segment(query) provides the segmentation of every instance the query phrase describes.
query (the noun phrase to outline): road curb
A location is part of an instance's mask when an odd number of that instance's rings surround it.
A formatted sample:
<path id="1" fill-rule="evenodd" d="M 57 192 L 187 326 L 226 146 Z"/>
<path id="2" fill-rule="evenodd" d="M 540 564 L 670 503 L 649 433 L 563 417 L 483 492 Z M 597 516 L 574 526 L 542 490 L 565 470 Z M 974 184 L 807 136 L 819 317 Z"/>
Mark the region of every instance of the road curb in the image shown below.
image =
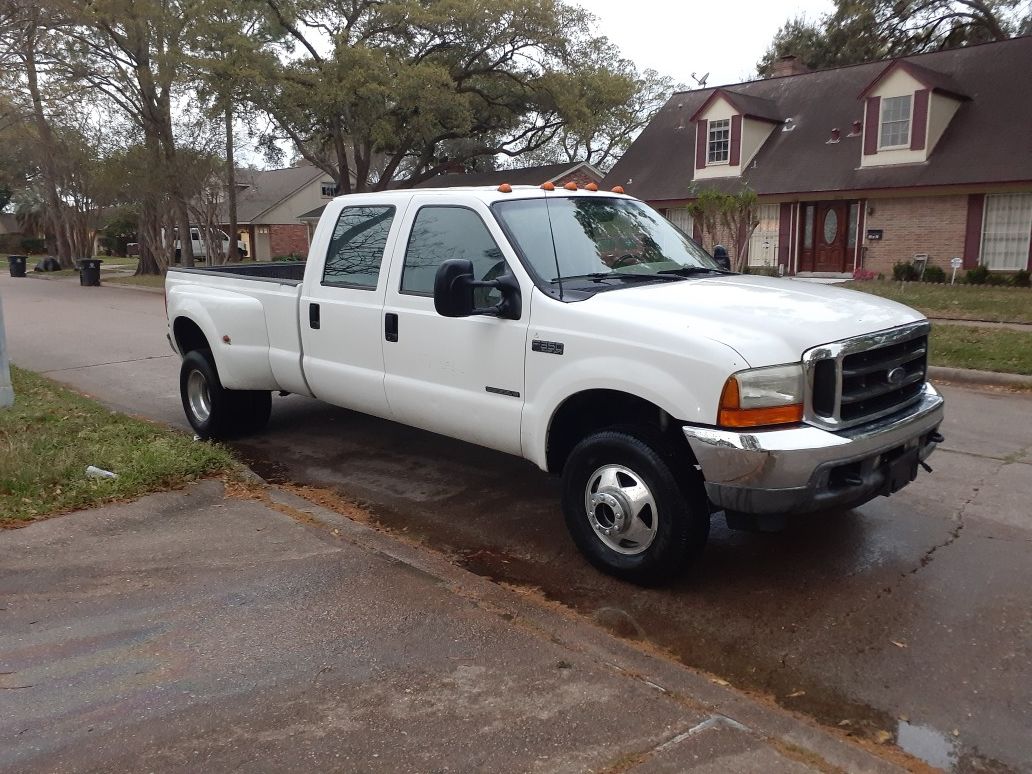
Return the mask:
<path id="1" fill-rule="evenodd" d="M 980 370 L 933 366 L 928 366 L 928 374 L 932 379 L 961 384 L 1004 387 L 1015 387 L 1032 389 L 1032 376 L 986 371 Z"/>

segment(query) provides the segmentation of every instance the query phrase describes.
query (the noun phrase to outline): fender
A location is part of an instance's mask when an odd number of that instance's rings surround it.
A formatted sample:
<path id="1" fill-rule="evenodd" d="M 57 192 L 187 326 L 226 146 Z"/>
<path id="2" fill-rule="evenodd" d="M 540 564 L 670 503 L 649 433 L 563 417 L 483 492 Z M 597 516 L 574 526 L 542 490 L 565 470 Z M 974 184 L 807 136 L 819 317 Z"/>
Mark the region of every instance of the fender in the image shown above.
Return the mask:
<path id="1" fill-rule="evenodd" d="M 548 436 L 553 419 L 560 408 L 568 399 L 584 391 L 600 389 L 622 392 L 647 400 L 682 422 L 708 424 L 714 420 L 719 394 L 727 375 L 714 375 L 714 379 L 697 379 L 692 386 L 683 374 L 678 375 L 649 363 L 640 361 L 630 362 L 624 357 L 600 356 L 588 359 L 574 361 L 554 372 L 543 382 L 535 395 L 525 404 L 521 426 L 522 444 L 524 456 L 543 470 L 547 470 L 547 454 Z M 715 384 L 715 394 L 709 395 L 705 388 Z"/>
<path id="2" fill-rule="evenodd" d="M 173 286 L 167 292 L 170 332 L 172 332 L 175 320 L 184 317 L 198 325 L 209 342 L 222 385 L 229 389 L 277 389 L 278 385 L 271 369 L 269 339 L 264 308 L 259 300 L 239 293 L 191 284 Z"/>

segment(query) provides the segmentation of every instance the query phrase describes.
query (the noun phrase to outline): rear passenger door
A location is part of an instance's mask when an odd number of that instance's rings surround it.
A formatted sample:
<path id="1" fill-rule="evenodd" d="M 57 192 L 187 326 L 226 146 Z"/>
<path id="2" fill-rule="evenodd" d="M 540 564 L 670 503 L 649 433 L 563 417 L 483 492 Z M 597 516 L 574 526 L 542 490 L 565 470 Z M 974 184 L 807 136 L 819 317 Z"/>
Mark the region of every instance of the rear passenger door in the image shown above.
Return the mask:
<path id="1" fill-rule="evenodd" d="M 382 317 L 388 271 L 384 266 L 384 254 L 389 255 L 399 230 L 401 218 L 396 204 L 364 202 L 360 205 L 344 206 L 337 215 L 334 227 L 326 242 L 313 245 L 313 251 L 324 250 L 326 258 L 321 272 L 307 271 L 300 303 L 300 321 L 304 372 L 313 395 L 324 401 L 365 413 L 383 417 L 390 415 L 384 388 Z M 329 211 L 323 217 L 333 217 Z"/>
<path id="2" fill-rule="evenodd" d="M 384 306 L 385 330 L 384 350 L 387 394 L 394 419 L 414 426 L 514 454 L 521 454 L 520 426 L 523 403 L 525 350 L 528 330 L 530 287 L 523 287 L 523 311 L 521 320 L 500 319 L 492 316 L 448 318 L 436 314 L 432 289 L 437 269 L 444 260 L 455 258 L 471 260 L 476 280 L 496 279 L 517 261 L 487 206 L 479 198 L 454 195 L 444 205 L 438 196 L 415 196 L 409 206 L 403 235 L 396 248 Z M 498 302 L 498 291 L 481 289 L 475 292 L 476 306 L 485 308 Z"/>

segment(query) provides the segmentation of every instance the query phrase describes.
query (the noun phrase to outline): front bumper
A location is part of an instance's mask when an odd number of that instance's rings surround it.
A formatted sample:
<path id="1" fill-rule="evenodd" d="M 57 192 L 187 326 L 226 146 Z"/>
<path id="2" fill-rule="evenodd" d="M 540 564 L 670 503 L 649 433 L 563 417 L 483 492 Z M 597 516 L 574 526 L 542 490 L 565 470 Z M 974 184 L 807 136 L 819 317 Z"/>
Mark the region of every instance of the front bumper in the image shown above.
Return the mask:
<path id="1" fill-rule="evenodd" d="M 926 383 L 919 401 L 899 413 L 862 426 L 834 433 L 811 426 L 744 432 L 689 426 L 682 428 L 704 476 L 708 497 L 718 509 L 754 514 L 798 513 L 857 506 L 892 488 L 890 462 L 917 448 L 918 459 L 923 462 L 937 446 L 937 430 L 943 418 L 943 399 L 931 385 Z"/>

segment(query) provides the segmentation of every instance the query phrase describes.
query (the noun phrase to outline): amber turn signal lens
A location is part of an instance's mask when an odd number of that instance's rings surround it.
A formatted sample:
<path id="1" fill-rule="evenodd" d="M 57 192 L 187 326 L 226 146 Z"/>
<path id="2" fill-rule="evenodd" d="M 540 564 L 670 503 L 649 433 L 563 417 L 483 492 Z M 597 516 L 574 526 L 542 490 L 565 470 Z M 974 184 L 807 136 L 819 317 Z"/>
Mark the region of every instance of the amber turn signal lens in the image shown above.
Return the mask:
<path id="1" fill-rule="evenodd" d="M 622 194 L 626 193 L 625 192 L 624 188 L 622 186 L 616 185 L 618 186 L 615 186 L 611 189 L 613 193 Z"/>
<path id="2" fill-rule="evenodd" d="M 542 189 L 546 191 L 554 191 L 555 187 L 553 183 L 549 182 L 546 182 L 541 185 Z"/>
<path id="3" fill-rule="evenodd" d="M 511 185 L 507 183 L 503 183 L 498 187 L 498 191 L 502 193 L 511 193 L 512 189 Z"/>
<path id="4" fill-rule="evenodd" d="M 722 392 L 718 414 L 718 425 L 731 428 L 743 428 L 798 423 L 802 421 L 803 413 L 803 404 L 794 404 L 774 407 L 741 409 L 740 404 L 739 384 L 735 378 L 731 377 L 726 382 Z"/>

